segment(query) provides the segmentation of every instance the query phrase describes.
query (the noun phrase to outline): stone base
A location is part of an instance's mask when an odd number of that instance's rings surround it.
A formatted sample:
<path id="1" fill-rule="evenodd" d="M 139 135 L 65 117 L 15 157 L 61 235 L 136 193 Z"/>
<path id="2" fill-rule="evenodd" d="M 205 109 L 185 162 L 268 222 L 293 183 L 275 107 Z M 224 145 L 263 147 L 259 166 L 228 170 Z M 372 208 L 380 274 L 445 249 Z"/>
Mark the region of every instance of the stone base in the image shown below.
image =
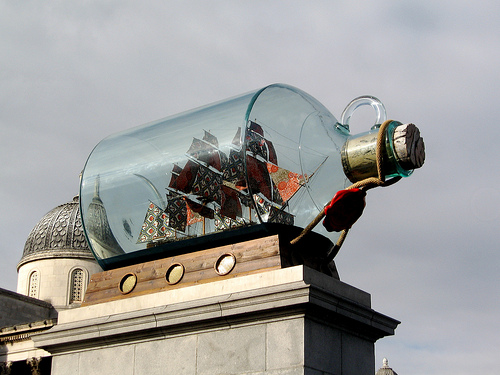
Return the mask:
<path id="1" fill-rule="evenodd" d="M 171 374 L 213 375 L 218 374 L 315 374 L 334 374 L 373 375 L 375 371 L 374 344 L 377 339 L 393 333 L 399 322 L 371 309 L 369 294 L 304 266 L 287 268 L 121 300 L 60 312 L 57 326 L 33 337 L 36 346 L 52 353 L 52 374 L 99 374 L 112 373 L 140 375 Z"/>

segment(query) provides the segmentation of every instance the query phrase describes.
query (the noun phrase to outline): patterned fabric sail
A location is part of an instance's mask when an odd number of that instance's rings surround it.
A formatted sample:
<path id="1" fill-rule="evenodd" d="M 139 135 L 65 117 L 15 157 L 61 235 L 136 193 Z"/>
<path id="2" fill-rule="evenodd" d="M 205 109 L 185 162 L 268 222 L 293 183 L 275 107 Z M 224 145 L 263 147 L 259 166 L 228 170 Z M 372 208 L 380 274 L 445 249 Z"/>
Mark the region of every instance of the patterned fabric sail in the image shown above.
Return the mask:
<path id="1" fill-rule="evenodd" d="M 200 197 L 200 199 L 207 201 L 214 201 L 220 204 L 221 200 L 222 178 L 222 174 L 216 173 L 210 169 L 204 167 L 200 167 L 197 171 L 196 176 L 191 189 L 190 193 Z"/>
<path id="2" fill-rule="evenodd" d="M 246 187 L 244 165 L 241 150 L 239 151 L 231 149 L 226 163 L 223 170 L 223 177 L 224 181 L 237 187 L 241 187 L 242 188 Z"/>
<path id="3" fill-rule="evenodd" d="M 149 242 L 163 238 L 172 237 L 176 234 L 169 226 L 169 219 L 167 214 L 159 207 L 152 202 L 150 202 L 143 225 L 142 226 L 137 243 L 142 243 Z"/>
<path id="4" fill-rule="evenodd" d="M 183 232 L 185 231 L 187 222 L 187 204 L 182 195 L 174 196 L 172 193 L 168 199 L 166 211 L 168 215 L 169 219 L 169 226 L 174 229 Z"/>
<path id="5" fill-rule="evenodd" d="M 191 209 L 189 204 L 188 202 L 187 209 L 186 225 L 189 226 L 199 222 L 203 222 L 203 216 L 196 212 Z"/>
<path id="6" fill-rule="evenodd" d="M 240 227 L 245 224 L 245 222 L 242 218 L 234 219 L 224 216 L 219 213 L 216 213 L 214 219 L 215 217 L 215 227 L 217 231 L 220 231 L 227 230 L 235 228 Z"/>
<path id="7" fill-rule="evenodd" d="M 274 183 L 278 190 L 280 195 L 284 202 L 288 201 L 303 185 L 306 182 L 302 175 L 289 171 L 276 165 L 271 163 L 267 163 L 267 168 L 270 175 Z"/>
<path id="8" fill-rule="evenodd" d="M 289 225 L 293 225 L 294 223 L 294 219 L 293 215 L 274 206 L 271 206 L 270 209 L 268 222 L 275 223 L 279 223 Z"/>

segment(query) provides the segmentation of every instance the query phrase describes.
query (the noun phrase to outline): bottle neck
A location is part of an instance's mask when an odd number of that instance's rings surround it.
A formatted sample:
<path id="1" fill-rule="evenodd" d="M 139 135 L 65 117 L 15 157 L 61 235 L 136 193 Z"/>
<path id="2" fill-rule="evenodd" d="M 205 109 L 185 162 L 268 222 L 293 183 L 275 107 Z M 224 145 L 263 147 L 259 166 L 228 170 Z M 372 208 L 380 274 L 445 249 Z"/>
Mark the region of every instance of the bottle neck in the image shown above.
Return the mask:
<path id="1" fill-rule="evenodd" d="M 425 158 L 425 147 L 418 128 L 412 124 L 402 124 L 396 121 L 392 121 L 387 127 L 385 131 L 385 142 L 383 156 L 383 165 L 384 177 L 387 178 L 399 176 L 404 177 L 410 176 L 413 170 L 422 166 Z M 349 137 L 342 148 L 341 157 L 344 172 L 350 181 L 354 183 L 370 177 L 378 177 L 376 150 L 379 127 L 374 127 L 368 132 Z"/>

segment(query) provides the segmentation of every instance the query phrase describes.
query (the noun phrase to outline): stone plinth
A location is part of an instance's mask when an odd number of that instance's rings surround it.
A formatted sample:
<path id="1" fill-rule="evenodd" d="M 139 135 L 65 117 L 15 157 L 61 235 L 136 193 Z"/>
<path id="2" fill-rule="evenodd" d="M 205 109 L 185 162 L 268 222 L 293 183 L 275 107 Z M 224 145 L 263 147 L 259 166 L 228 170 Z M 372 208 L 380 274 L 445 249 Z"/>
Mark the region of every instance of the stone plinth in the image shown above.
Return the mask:
<path id="1" fill-rule="evenodd" d="M 53 353 L 52 375 L 114 373 L 139 375 L 174 374 L 208 375 L 221 374 L 315 374 L 336 374 L 371 375 L 375 372 L 374 343 L 379 338 L 393 334 L 398 322 L 371 309 L 369 294 L 304 266 L 276 270 L 89 306 L 60 312 L 57 326 L 33 337 L 36 346 Z"/>

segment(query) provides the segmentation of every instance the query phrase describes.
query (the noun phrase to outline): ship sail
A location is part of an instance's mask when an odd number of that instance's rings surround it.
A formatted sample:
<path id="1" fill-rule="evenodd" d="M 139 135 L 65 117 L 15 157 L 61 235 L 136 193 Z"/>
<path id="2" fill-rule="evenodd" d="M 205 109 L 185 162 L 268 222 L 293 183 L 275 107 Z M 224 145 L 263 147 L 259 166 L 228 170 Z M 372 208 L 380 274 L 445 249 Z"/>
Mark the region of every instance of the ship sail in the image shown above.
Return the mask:
<path id="1" fill-rule="evenodd" d="M 277 154 L 274 147 L 273 143 L 264 136 L 264 132 L 261 126 L 254 122 L 250 122 L 246 137 L 247 145 L 246 158 L 249 184 L 251 189 L 254 194 L 254 200 L 257 211 L 262 218 L 268 222 L 279 223 L 293 225 L 294 217 L 284 209 L 288 208 L 287 201 L 303 186 L 304 182 L 303 177 L 296 173 L 287 170 L 278 166 Z"/>
<path id="2" fill-rule="evenodd" d="M 190 148 L 187 153 L 189 159 L 176 180 L 176 188 L 182 192 L 195 195 L 205 202 L 209 202 L 214 201 L 220 204 L 221 196 L 220 192 L 222 184 L 221 159 L 219 151 L 212 143 L 200 139 L 194 138 Z M 217 142 L 214 136 L 204 136 L 213 142 Z"/>
<path id="3" fill-rule="evenodd" d="M 159 207 L 152 202 L 150 202 L 143 225 L 142 225 L 141 229 L 137 243 L 151 242 L 155 240 L 171 237 L 173 237 L 175 233 L 171 228 L 169 222 L 169 218 L 165 211 Z"/>
<path id="4" fill-rule="evenodd" d="M 256 221 L 252 213 L 256 213 L 265 221 L 293 225 L 294 217 L 287 210 L 289 201 L 305 183 L 305 178 L 299 174 L 283 168 L 278 165 L 277 153 L 272 142 L 266 138 L 262 126 L 250 120 L 244 135 L 244 148 L 241 135 L 241 128 L 238 129 L 231 144 L 225 146 L 227 154 L 220 149 L 217 136 L 205 130 L 202 138 L 193 138 L 191 145 L 186 153 L 187 160 L 182 168 L 177 164 L 173 165 L 170 181 L 167 190 L 167 204 L 163 209 L 150 202 L 138 242 L 151 242 L 162 239 L 167 241 L 175 239 L 178 235 L 183 236 L 189 235 L 190 227 L 194 227 L 196 223 L 203 223 L 203 235 L 205 228 L 205 221 L 209 219 L 215 231 L 227 230 L 249 224 Z"/>
<path id="5" fill-rule="evenodd" d="M 187 212 L 187 204 L 183 196 L 179 194 L 174 192 L 170 192 L 167 196 L 167 206 L 165 211 L 168 216 L 169 222 L 169 227 L 177 231 L 184 232 L 186 228 L 188 215 Z"/>
<path id="6" fill-rule="evenodd" d="M 305 184 L 305 180 L 303 176 L 280 167 L 272 163 L 267 163 L 267 169 L 270 175 L 272 180 L 278 191 L 284 203 L 287 201 Z"/>
<path id="7" fill-rule="evenodd" d="M 266 198 L 270 201 L 272 201 L 272 186 L 270 176 L 267 170 L 267 162 L 270 161 L 269 157 L 270 153 L 268 148 L 268 144 L 265 139 L 262 127 L 254 122 L 250 122 L 249 128 L 246 133 L 246 163 L 248 175 L 248 183 L 251 190 L 255 194 L 261 193 Z M 275 158 L 271 161 L 277 164 L 277 160 Z M 275 151 L 270 154 L 275 156 Z"/>

